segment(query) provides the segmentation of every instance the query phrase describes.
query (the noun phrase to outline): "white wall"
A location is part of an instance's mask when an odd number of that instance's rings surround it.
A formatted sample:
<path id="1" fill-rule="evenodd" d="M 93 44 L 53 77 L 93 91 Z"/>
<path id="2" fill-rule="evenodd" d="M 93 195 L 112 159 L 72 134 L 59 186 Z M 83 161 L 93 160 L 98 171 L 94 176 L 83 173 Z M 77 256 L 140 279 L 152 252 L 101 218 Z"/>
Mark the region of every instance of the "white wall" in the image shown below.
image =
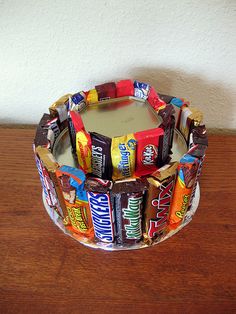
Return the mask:
<path id="1" fill-rule="evenodd" d="M 207 127 L 236 128 L 236 95 L 235 91 L 236 71 L 235 63 L 236 47 L 235 33 L 236 21 L 236 0 L 212 0 L 201 1 L 179 0 L 68 0 L 0 0 L 0 123 L 37 123 L 52 102 L 65 93 L 91 88 L 96 84 L 123 78 L 135 78 L 149 82 L 160 92 L 188 98 L 204 112 Z"/>

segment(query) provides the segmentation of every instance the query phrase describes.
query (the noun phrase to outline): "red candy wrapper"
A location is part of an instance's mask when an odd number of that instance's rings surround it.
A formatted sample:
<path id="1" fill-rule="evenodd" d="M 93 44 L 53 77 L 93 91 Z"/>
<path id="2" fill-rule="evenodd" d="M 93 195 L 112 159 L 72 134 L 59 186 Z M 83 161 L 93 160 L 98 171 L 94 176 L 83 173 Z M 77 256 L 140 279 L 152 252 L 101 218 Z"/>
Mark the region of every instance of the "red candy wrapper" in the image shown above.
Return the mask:
<path id="1" fill-rule="evenodd" d="M 157 162 L 159 151 L 159 138 L 164 135 L 164 133 L 163 129 L 159 128 L 154 128 L 156 129 L 153 129 L 137 132 L 134 134 L 136 141 L 137 139 L 136 158 L 136 162 L 135 175 L 139 177 L 140 176 L 142 176 L 150 174 L 156 170 L 157 170 Z"/>
<path id="2" fill-rule="evenodd" d="M 164 101 L 161 99 L 160 98 L 153 87 L 151 87 L 150 90 L 148 97 L 148 101 L 152 107 L 153 107 L 155 111 L 158 111 L 159 109 L 163 109 L 166 105 L 165 101 Z"/>
<path id="3" fill-rule="evenodd" d="M 97 90 L 98 97 L 98 101 L 100 101 L 112 98 L 116 98 L 116 84 L 114 82 L 111 82 L 107 83 L 95 86 L 96 92 Z"/>
<path id="4" fill-rule="evenodd" d="M 116 83 L 116 89 L 117 97 L 132 96 L 134 95 L 134 88 L 133 81 L 129 80 L 121 80 Z"/>

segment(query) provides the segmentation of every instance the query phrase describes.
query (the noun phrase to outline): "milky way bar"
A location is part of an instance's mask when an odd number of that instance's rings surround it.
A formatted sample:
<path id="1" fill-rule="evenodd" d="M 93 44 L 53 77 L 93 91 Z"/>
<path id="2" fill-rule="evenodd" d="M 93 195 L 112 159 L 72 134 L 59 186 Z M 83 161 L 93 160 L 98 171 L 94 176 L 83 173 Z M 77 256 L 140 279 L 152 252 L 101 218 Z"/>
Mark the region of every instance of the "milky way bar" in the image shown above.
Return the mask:
<path id="1" fill-rule="evenodd" d="M 152 174 L 152 176 L 147 179 L 149 183 L 149 188 L 147 192 L 146 199 L 144 217 L 144 242 L 150 243 L 162 233 L 165 229 L 168 223 L 168 220 L 172 198 L 173 191 L 175 183 L 177 169 L 178 163 L 176 162 L 169 165 L 164 166 Z"/>
<path id="2" fill-rule="evenodd" d="M 90 132 L 91 139 L 92 143 L 92 173 L 99 178 L 111 180 L 112 176 L 112 170 L 111 149 L 111 138 L 99 134 L 95 132 Z"/>
<path id="3" fill-rule="evenodd" d="M 126 244 L 133 244 L 140 241 L 142 237 L 142 215 L 144 203 L 144 194 L 149 184 L 138 179 L 126 179 L 128 180 L 116 181 L 114 184 L 112 190 L 112 205 L 115 210 L 116 222 L 116 239 L 117 243 L 121 245 Z"/>
<path id="4" fill-rule="evenodd" d="M 112 186 L 112 182 L 108 180 L 104 180 L 97 178 L 87 178 L 85 184 L 85 190 L 87 191 L 87 195 L 92 216 L 92 220 L 94 228 L 95 236 L 98 240 L 105 242 L 114 242 L 114 215 L 113 210 L 111 205 L 110 194 L 110 190 Z"/>

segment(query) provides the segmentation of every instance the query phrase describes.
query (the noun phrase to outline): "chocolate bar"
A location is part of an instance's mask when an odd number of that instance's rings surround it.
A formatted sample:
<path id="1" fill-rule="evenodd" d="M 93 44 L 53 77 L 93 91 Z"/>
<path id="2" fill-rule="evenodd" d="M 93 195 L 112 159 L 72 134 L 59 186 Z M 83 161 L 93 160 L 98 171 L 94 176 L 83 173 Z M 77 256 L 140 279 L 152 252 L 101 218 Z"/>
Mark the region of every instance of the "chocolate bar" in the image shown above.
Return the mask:
<path id="1" fill-rule="evenodd" d="M 92 174 L 100 178 L 111 180 L 112 176 L 112 171 L 111 150 L 111 138 L 99 134 L 95 132 L 90 132 L 91 139 L 92 143 Z"/>
<path id="2" fill-rule="evenodd" d="M 85 190 L 87 191 L 87 195 L 91 212 L 95 235 L 97 239 L 106 242 L 114 242 L 114 215 L 113 210 L 111 205 L 110 194 L 110 190 L 112 186 L 112 182 L 108 180 L 104 180 L 96 178 L 87 178 L 85 185 Z"/>
<path id="3" fill-rule="evenodd" d="M 148 183 L 139 179 L 116 181 L 113 186 L 112 191 L 112 204 L 115 209 L 116 223 L 116 242 L 121 245 L 132 244 L 136 243 L 140 241 L 142 237 L 142 216 L 144 201 L 144 195 L 145 191 L 148 187 Z"/>

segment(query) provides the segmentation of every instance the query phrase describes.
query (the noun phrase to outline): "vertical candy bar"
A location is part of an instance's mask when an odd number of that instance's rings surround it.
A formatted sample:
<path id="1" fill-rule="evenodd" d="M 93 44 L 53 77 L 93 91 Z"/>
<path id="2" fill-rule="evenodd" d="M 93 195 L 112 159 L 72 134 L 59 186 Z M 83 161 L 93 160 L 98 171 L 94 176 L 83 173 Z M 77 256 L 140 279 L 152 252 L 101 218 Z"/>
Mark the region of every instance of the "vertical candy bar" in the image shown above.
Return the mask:
<path id="1" fill-rule="evenodd" d="M 154 128 L 156 129 L 145 130 L 147 131 L 142 131 L 134 133 L 134 136 L 137 141 L 136 154 L 136 158 L 135 175 L 139 177 L 139 176 L 143 176 L 149 174 L 150 174 L 156 170 L 157 170 L 157 162 L 159 151 L 159 138 L 163 136 L 164 132 L 162 128 Z"/>
<path id="2" fill-rule="evenodd" d="M 94 132 L 90 132 L 91 139 L 92 143 L 92 174 L 100 178 L 111 180 L 112 176 L 112 171 L 111 150 L 111 138 L 99 134 Z"/>
<path id="3" fill-rule="evenodd" d="M 134 81 L 134 95 L 135 97 L 140 98 L 146 100 L 148 97 L 150 89 L 150 85 L 142 82 Z"/>
<path id="4" fill-rule="evenodd" d="M 58 213 L 64 218 L 64 222 L 66 222 L 68 216 L 63 196 L 59 187 L 58 181 L 55 173 L 59 166 L 55 160 L 53 156 L 49 151 L 49 150 L 44 147 L 39 146 L 35 148 L 35 154 L 36 162 L 43 187 L 44 192 L 47 202 L 49 206 L 55 206 Z M 50 197 L 50 202 L 49 200 Z"/>
<path id="5" fill-rule="evenodd" d="M 63 122 L 67 119 L 67 110 L 66 103 L 71 95 L 72 94 L 66 94 L 60 98 L 49 107 L 49 110 L 51 117 L 58 117 L 60 122 L 62 123 Z"/>
<path id="6" fill-rule="evenodd" d="M 97 103 L 98 101 L 98 94 L 96 90 L 97 89 L 93 89 L 88 92 L 87 93 L 87 103 L 90 104 Z"/>
<path id="7" fill-rule="evenodd" d="M 91 159 L 92 156 L 91 151 L 91 139 L 90 135 L 86 131 L 82 130 L 76 133 L 76 152 L 78 160 L 79 166 L 85 173 L 90 173 L 92 172 Z"/>
<path id="8" fill-rule="evenodd" d="M 173 142 L 174 122 L 174 115 L 173 117 L 174 111 L 173 106 L 169 104 L 167 104 L 165 108 L 158 111 L 158 115 L 162 117 L 163 122 L 162 123 L 159 127 L 163 129 L 164 131 L 164 135 L 160 139 L 160 152 L 158 156 L 158 167 L 161 167 L 170 161 L 170 157 L 169 155 L 171 152 L 171 150 Z"/>
<path id="9" fill-rule="evenodd" d="M 76 152 L 76 133 L 82 130 L 84 130 L 84 125 L 81 117 L 79 112 L 75 111 L 69 111 L 68 114 L 68 126 L 70 138 L 72 149 L 72 153 L 75 154 Z"/>
<path id="10" fill-rule="evenodd" d="M 116 84 L 114 82 L 111 82 L 107 83 L 95 86 L 96 92 L 97 90 L 98 97 L 98 101 L 100 101 L 112 98 L 116 98 Z"/>
<path id="11" fill-rule="evenodd" d="M 34 142 L 35 147 L 40 146 L 47 147 L 45 148 L 50 148 L 50 143 L 47 137 L 48 133 L 48 126 L 50 123 L 51 119 L 50 115 L 45 113 L 41 119 L 37 127 L 36 133 L 35 137 Z"/>
<path id="12" fill-rule="evenodd" d="M 184 137 L 188 145 L 189 141 L 189 138 L 191 131 L 194 126 L 197 126 L 201 124 L 203 118 L 203 114 L 197 109 L 193 107 L 183 107 L 181 108 L 181 112 L 180 121 L 178 127 L 180 131 Z"/>
<path id="13" fill-rule="evenodd" d="M 184 217 L 189 205 L 190 198 L 193 188 L 197 173 L 199 165 L 199 159 L 190 155 L 186 154 L 181 158 L 180 163 L 178 167 L 178 176 L 177 178 L 170 210 L 170 229 L 174 229 L 178 227 L 181 223 Z"/>
<path id="14" fill-rule="evenodd" d="M 190 134 L 189 143 L 189 149 L 188 154 L 189 154 L 196 157 L 203 157 L 207 148 L 208 144 L 208 139 L 206 130 L 205 125 L 201 125 L 203 126 L 198 126 L 193 128 Z"/>
<path id="15" fill-rule="evenodd" d="M 85 185 L 85 190 L 86 188 L 90 208 L 92 216 L 93 225 L 96 238 L 104 242 L 114 242 L 114 215 L 110 199 L 110 190 L 112 186 L 112 182 L 108 180 L 104 180 L 96 178 L 87 178 Z"/>
<path id="16" fill-rule="evenodd" d="M 69 108 L 67 108 L 71 111 L 76 111 L 81 112 L 87 106 L 86 97 L 85 93 L 81 91 L 81 92 L 76 93 L 71 96 L 69 100 Z"/>
<path id="17" fill-rule="evenodd" d="M 175 115 L 175 127 L 178 128 L 179 128 L 181 113 L 181 108 L 184 109 L 182 108 L 187 107 L 189 106 L 189 102 L 188 102 L 181 98 L 179 98 L 175 97 L 171 99 L 170 104 L 172 104 L 174 106 L 175 112 L 174 117 Z"/>
<path id="18" fill-rule="evenodd" d="M 135 161 L 136 145 L 136 141 L 133 134 L 129 134 L 126 136 L 116 137 L 112 139 L 111 151 L 111 155 L 113 168 L 113 174 L 112 178 L 115 180 L 116 179 L 120 179 L 133 176 L 135 168 Z"/>
<path id="19" fill-rule="evenodd" d="M 148 101 L 155 111 L 159 111 L 157 110 L 162 109 L 166 106 L 165 100 L 164 102 L 158 95 L 153 87 L 150 87 L 150 91 L 148 97 Z"/>
<path id="20" fill-rule="evenodd" d="M 64 197 L 65 202 L 72 228 L 76 232 L 80 234 L 89 238 L 93 238 L 94 234 L 92 223 L 91 214 L 88 203 L 87 195 L 84 189 L 85 178 L 85 174 L 80 170 L 72 167 L 66 166 L 62 166 L 56 170 L 56 175 L 58 179 L 61 191 Z"/>
<path id="21" fill-rule="evenodd" d="M 134 86 L 133 81 L 129 80 L 121 80 L 116 83 L 116 89 L 117 97 L 132 96 L 134 96 Z"/>
<path id="22" fill-rule="evenodd" d="M 176 174 L 178 163 L 176 162 L 169 165 L 164 166 L 154 173 L 147 179 L 149 183 L 149 188 L 147 192 L 145 208 L 144 219 L 144 241 L 151 244 L 153 240 L 167 228 L 168 220 L 173 191 L 175 183 Z"/>
<path id="23" fill-rule="evenodd" d="M 121 245 L 128 244 L 132 244 L 136 243 L 140 241 L 142 237 L 142 216 L 145 190 L 147 189 L 148 184 L 138 179 L 129 180 L 116 181 L 112 189 L 112 199 L 113 208 L 115 208 L 116 222 L 116 242 Z"/>

